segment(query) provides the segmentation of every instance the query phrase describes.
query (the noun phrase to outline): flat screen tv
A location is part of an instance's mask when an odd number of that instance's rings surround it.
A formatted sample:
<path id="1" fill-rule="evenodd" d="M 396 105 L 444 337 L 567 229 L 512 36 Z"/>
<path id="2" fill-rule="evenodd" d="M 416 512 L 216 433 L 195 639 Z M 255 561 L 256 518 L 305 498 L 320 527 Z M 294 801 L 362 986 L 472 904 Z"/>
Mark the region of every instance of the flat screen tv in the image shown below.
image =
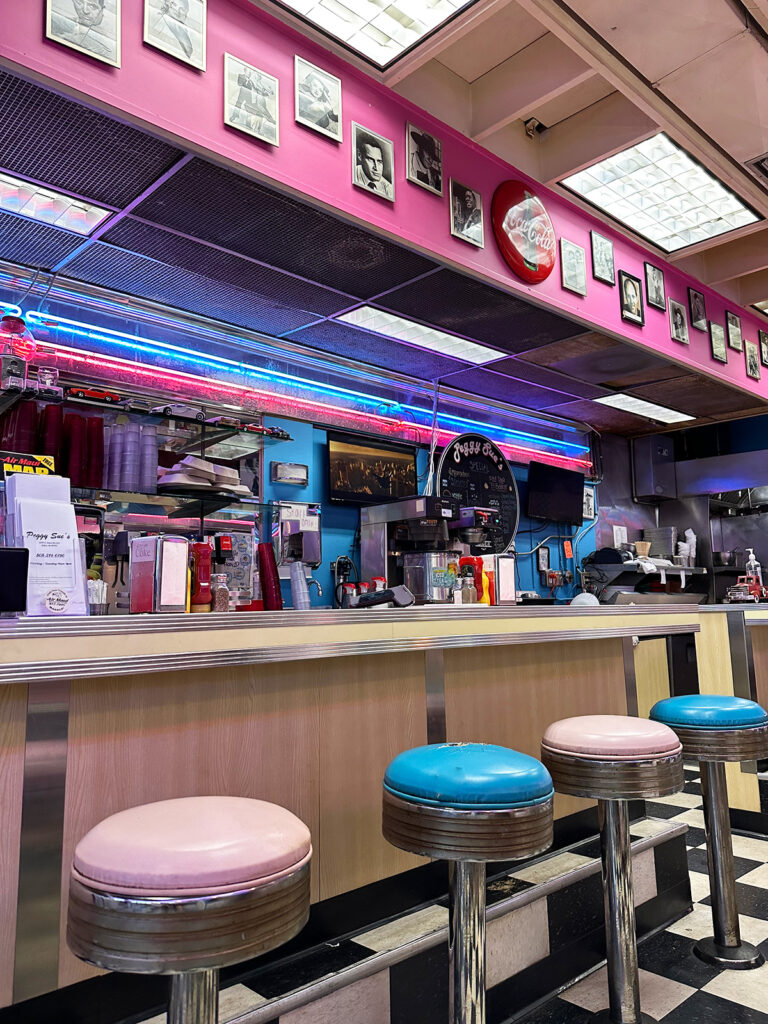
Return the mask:
<path id="1" fill-rule="evenodd" d="M 369 440 L 353 435 L 328 433 L 329 480 L 329 501 L 336 503 L 349 503 L 362 505 L 383 503 L 415 495 L 417 491 L 416 451 L 412 448 Z"/>
<path id="2" fill-rule="evenodd" d="M 528 482 L 528 496 L 527 513 L 529 517 L 554 522 L 572 524 L 581 524 L 583 520 L 583 506 L 584 474 L 532 461 L 529 465 Z"/>

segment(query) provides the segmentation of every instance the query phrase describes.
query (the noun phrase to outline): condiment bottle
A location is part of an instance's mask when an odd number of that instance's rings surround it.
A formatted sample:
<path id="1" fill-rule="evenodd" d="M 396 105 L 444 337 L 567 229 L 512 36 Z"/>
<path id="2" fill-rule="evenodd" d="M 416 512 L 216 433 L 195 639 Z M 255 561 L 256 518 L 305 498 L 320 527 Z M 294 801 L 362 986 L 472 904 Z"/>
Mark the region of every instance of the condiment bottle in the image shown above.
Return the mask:
<path id="1" fill-rule="evenodd" d="M 478 604 L 490 605 L 490 583 L 487 572 L 483 570 L 482 577 L 482 596 L 480 596 Z"/>
<path id="2" fill-rule="evenodd" d="M 478 603 L 478 596 L 473 576 L 468 576 L 463 579 L 462 584 L 462 603 Z"/>
<path id="3" fill-rule="evenodd" d="M 191 549 L 192 563 L 192 589 L 190 603 L 190 612 L 209 612 L 211 608 L 211 548 L 207 542 L 199 542 L 192 545 Z"/>
<path id="4" fill-rule="evenodd" d="M 213 575 L 211 579 L 212 609 L 215 612 L 225 612 L 229 610 L 229 602 L 230 594 L 227 574 L 222 573 Z"/>

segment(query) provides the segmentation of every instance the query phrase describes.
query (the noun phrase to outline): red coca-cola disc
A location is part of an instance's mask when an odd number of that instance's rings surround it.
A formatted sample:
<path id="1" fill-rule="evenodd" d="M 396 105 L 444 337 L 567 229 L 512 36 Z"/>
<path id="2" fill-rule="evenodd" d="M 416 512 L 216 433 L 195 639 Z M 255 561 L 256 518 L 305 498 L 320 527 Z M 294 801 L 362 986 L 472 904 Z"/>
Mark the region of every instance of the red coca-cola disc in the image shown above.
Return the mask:
<path id="1" fill-rule="evenodd" d="M 492 204 L 492 225 L 497 244 L 507 264 L 523 280 L 530 283 L 538 283 L 546 279 L 554 268 L 556 257 L 556 238 L 552 223 L 542 201 L 530 186 L 520 181 L 508 180 L 499 185 L 494 194 Z"/>

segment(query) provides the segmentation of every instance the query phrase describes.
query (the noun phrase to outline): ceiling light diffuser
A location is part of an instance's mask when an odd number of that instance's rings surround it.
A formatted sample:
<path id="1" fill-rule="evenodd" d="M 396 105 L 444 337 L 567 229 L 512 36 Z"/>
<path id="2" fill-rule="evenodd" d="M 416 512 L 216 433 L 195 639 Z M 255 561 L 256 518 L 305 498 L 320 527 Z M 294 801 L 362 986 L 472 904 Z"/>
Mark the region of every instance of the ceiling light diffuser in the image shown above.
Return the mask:
<path id="1" fill-rule="evenodd" d="M 19 179 L 7 174 L 0 174 L 0 211 L 8 212 L 82 235 L 88 235 L 113 212 L 86 201 L 74 198 L 50 189 Z"/>
<path id="2" fill-rule="evenodd" d="M 561 184 L 666 252 L 672 252 L 757 221 L 759 217 L 734 194 L 664 134 L 661 133 L 564 179 Z"/>
<path id="3" fill-rule="evenodd" d="M 381 68 L 386 67 L 425 36 L 474 0 L 353 0 L 280 0 L 281 5 L 319 28 L 328 35 L 338 40 Z"/>
<path id="4" fill-rule="evenodd" d="M 605 405 L 643 417 L 667 424 L 690 421 L 696 419 L 693 416 L 664 407 L 624 393 L 618 393 L 593 400 L 598 404 Z"/>
<path id="5" fill-rule="evenodd" d="M 467 361 L 478 365 L 502 358 L 504 353 L 401 317 L 367 306 L 362 306 L 339 316 L 335 319 L 389 338 L 396 339 L 439 354 Z"/>

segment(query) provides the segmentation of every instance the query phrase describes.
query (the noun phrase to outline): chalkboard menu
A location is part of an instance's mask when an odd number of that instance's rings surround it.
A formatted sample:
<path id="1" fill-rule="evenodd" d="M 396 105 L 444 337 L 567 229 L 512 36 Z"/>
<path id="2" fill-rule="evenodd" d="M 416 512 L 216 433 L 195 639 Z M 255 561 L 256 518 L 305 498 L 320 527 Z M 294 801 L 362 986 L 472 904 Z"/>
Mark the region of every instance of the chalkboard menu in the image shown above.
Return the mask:
<path id="1" fill-rule="evenodd" d="M 502 553 L 508 549 L 516 534 L 519 520 L 519 501 L 517 485 L 506 457 L 492 440 L 478 434 L 468 433 L 455 438 L 443 451 L 437 471 L 438 496 L 455 498 L 462 508 L 472 506 L 498 509 L 501 518 L 502 534 L 496 541 L 496 553 Z"/>

